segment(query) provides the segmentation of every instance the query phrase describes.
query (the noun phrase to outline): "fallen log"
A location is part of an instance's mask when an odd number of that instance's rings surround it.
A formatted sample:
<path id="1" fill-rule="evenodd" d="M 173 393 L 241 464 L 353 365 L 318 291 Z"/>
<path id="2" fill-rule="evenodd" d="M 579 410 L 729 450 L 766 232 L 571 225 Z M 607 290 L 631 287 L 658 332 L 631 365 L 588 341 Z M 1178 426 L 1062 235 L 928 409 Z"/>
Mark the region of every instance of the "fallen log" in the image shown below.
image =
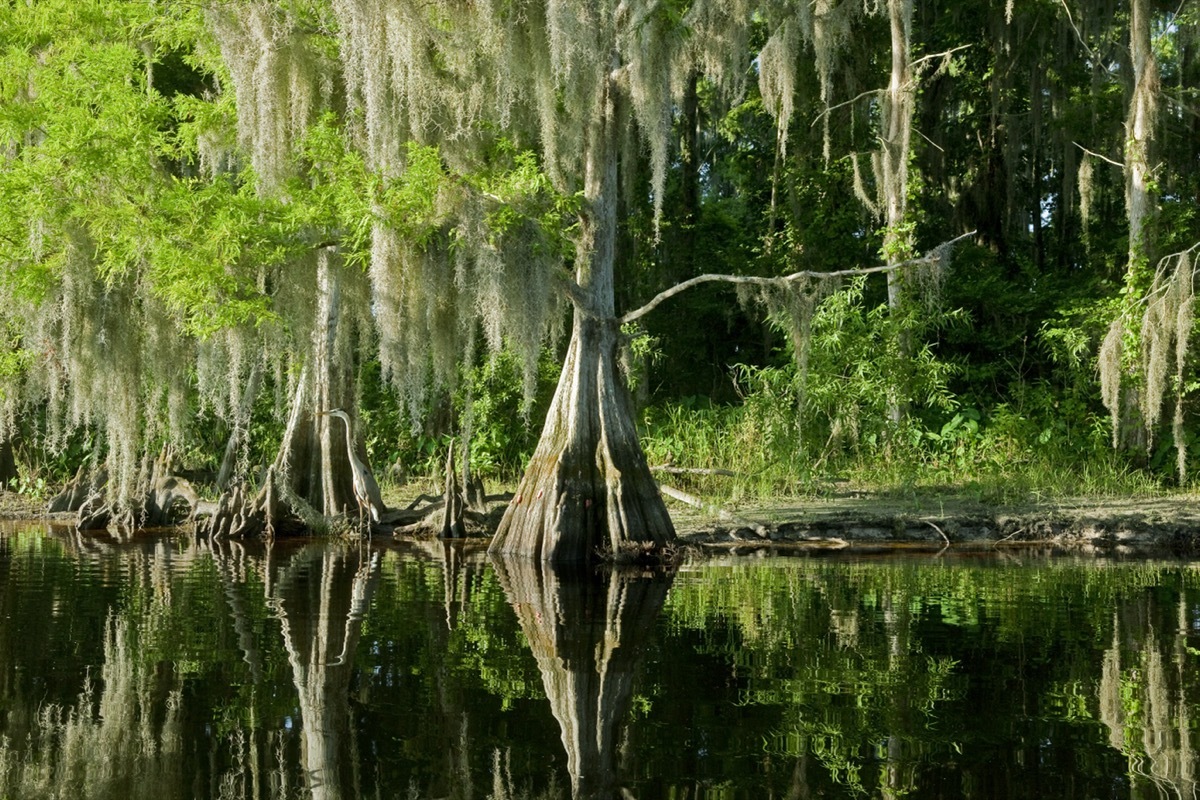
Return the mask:
<path id="1" fill-rule="evenodd" d="M 660 483 L 658 485 L 661 493 L 671 498 L 715 515 L 719 519 L 724 522 L 728 522 L 750 530 L 761 538 L 766 538 L 769 534 L 768 529 L 760 524 L 740 517 L 719 506 L 710 504 L 695 496 L 669 486 Z"/>
<path id="2" fill-rule="evenodd" d="M 678 467 L 667 464 L 649 467 L 652 472 L 660 472 L 668 474 L 691 475 L 711 475 L 733 477 L 738 477 L 738 473 L 730 470 L 717 468 L 696 468 Z"/>

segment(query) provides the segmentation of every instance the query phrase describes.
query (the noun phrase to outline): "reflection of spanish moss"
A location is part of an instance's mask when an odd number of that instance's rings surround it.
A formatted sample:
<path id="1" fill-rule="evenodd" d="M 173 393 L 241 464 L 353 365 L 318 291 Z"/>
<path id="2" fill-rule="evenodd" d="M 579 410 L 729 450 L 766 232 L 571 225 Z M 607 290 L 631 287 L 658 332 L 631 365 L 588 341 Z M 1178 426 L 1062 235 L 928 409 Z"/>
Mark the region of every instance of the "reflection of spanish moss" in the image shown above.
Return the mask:
<path id="1" fill-rule="evenodd" d="M 1109 730 L 1109 744 L 1128 758 L 1132 797 L 1195 798 L 1200 790 L 1197 774 L 1197 755 L 1193 745 L 1190 716 L 1185 689 L 1186 664 L 1184 658 L 1185 651 L 1147 625 L 1141 630 L 1127 630 L 1132 626 L 1122 622 L 1120 615 L 1114 614 L 1114 636 L 1112 645 L 1105 653 L 1099 689 L 1100 718 Z M 1188 630 L 1187 606 L 1181 597 L 1178 607 L 1180 633 Z M 1133 638 L 1132 652 L 1128 641 L 1122 646 L 1122 637 Z"/>
<path id="2" fill-rule="evenodd" d="M 553 775 L 548 786 L 543 791 L 537 792 L 527 787 L 517 787 L 512 777 L 510 763 L 510 754 L 507 750 L 503 755 L 498 749 L 493 752 L 492 774 L 493 778 L 492 789 L 486 800 L 557 800 L 563 796 L 563 791 Z"/>
<path id="3" fill-rule="evenodd" d="M 110 617 L 107 626 L 99 688 L 89 680 L 74 707 L 47 706 L 42 710 L 24 742 L 0 738 L 0 796 L 10 800 L 64 798 L 156 799 L 186 794 L 182 772 L 181 695 L 178 676 L 168 682 L 167 673 L 148 669 L 137 659 L 135 636 L 125 621 Z"/>

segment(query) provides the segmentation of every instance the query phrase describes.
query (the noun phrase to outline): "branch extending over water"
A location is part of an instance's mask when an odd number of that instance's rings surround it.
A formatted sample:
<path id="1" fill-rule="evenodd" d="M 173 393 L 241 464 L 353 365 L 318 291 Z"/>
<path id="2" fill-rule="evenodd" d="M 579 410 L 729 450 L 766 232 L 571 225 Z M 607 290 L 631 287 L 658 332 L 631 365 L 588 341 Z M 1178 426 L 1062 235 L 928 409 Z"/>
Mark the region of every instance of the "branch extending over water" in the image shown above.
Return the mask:
<path id="1" fill-rule="evenodd" d="M 806 270 L 775 278 L 767 277 L 718 274 L 705 274 L 687 280 L 661 292 L 643 306 L 626 314 L 619 320 L 622 325 L 633 322 L 648 314 L 664 301 L 697 285 L 709 282 L 723 282 L 741 285 L 784 286 L 791 282 L 807 278 L 820 279 L 838 278 L 889 272 L 916 265 L 934 263 L 943 257 L 945 249 L 976 234 L 974 230 L 940 244 L 921 257 L 895 264 L 863 268 L 857 268 L 827 272 Z"/>

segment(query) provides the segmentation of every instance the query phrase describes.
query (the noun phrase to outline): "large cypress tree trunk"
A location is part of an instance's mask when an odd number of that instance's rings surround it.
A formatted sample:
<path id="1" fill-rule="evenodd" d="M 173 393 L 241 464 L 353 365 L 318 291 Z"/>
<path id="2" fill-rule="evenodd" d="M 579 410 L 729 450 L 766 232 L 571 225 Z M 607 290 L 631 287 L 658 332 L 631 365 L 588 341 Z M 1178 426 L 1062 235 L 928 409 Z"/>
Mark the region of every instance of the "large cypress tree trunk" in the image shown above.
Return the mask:
<path id="1" fill-rule="evenodd" d="M 292 419 L 276 462 L 294 492 L 325 516 L 340 515 L 356 509 L 351 471 L 340 421 L 327 416 L 317 416 L 318 412 L 341 407 L 351 398 L 351 376 L 345 365 L 338 363 L 334 356 L 341 313 L 341 286 L 333 255 L 324 249 L 319 256 L 317 272 L 318 304 L 312 345 L 310 385 L 300 387 L 294 403 Z"/>
<path id="2" fill-rule="evenodd" d="M 618 373 L 616 321 L 594 320 L 577 313 L 567 357 L 539 444 L 490 548 L 495 552 L 561 563 L 583 561 L 601 552 L 614 552 L 627 542 L 642 542 L 663 545 L 674 537 L 673 526 L 641 450 L 633 420 L 631 401 Z"/>
<path id="3" fill-rule="evenodd" d="M 562 563 L 589 560 L 601 552 L 614 552 L 627 542 L 662 545 L 674 538 L 674 528 L 640 447 L 629 394 L 619 372 L 617 356 L 619 330 L 615 312 L 613 271 L 615 261 L 619 139 L 622 109 L 617 78 L 609 78 L 586 148 L 585 204 L 577 253 L 577 280 L 582 296 L 577 298 L 570 346 L 539 443 L 491 546 L 492 552 Z"/>

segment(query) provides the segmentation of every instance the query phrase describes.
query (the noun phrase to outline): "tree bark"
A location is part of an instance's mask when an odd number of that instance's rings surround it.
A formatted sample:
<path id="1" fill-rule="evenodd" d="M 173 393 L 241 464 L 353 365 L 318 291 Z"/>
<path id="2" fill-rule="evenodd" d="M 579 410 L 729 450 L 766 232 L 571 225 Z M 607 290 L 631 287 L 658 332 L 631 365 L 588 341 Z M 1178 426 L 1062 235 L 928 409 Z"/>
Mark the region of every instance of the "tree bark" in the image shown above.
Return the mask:
<path id="1" fill-rule="evenodd" d="M 499 527 L 490 551 L 560 563 L 587 561 L 604 552 L 615 552 L 628 542 L 660 547 L 674 538 L 674 528 L 644 457 L 637 435 L 632 404 L 618 368 L 619 324 L 615 314 L 614 273 L 617 217 L 618 157 L 623 108 L 618 76 L 620 63 L 614 63 L 586 146 L 585 195 L 576 260 L 581 301 L 576 304 L 571 339 L 559 382 L 538 446 Z"/>
<path id="2" fill-rule="evenodd" d="M 466 534 L 464 523 L 464 507 L 463 494 L 455 470 L 453 441 L 451 441 L 446 460 L 442 515 L 439 535 L 445 539 L 456 539 L 465 538 Z"/>
<path id="3" fill-rule="evenodd" d="M 887 228 L 884 237 L 884 251 L 888 265 L 902 262 L 909 258 L 912 245 L 911 234 L 906 230 L 907 214 L 907 182 L 914 100 L 913 96 L 910 41 L 912 18 L 912 0 L 889 0 L 888 5 L 891 39 L 891 71 L 889 85 L 883 104 L 885 138 L 882 143 L 880 160 Z M 907 292 L 905 270 L 898 269 L 887 273 L 888 307 L 894 317 L 901 313 Z M 901 394 L 888 398 L 888 414 L 893 424 L 899 424 L 907 412 L 905 397 L 908 388 L 901 388 Z M 901 359 L 907 359 L 913 348 L 909 333 L 901 329 L 899 344 Z"/>
<path id="4" fill-rule="evenodd" d="M 1149 0 L 1132 0 L 1130 7 L 1130 51 L 1133 83 L 1126 126 L 1125 170 L 1127 211 L 1129 230 L 1129 249 L 1128 274 L 1132 278 L 1140 266 L 1147 262 L 1150 250 L 1145 238 L 1147 224 L 1153 209 L 1150 182 L 1151 169 L 1149 148 L 1157 118 L 1156 97 L 1159 86 L 1159 74 L 1151 39 L 1151 12 Z"/>
<path id="5" fill-rule="evenodd" d="M 0 487 L 4 487 L 17 478 L 18 474 L 15 461 L 13 443 L 11 439 L 0 442 Z"/>
<path id="6" fill-rule="evenodd" d="M 614 322 L 601 322 L 578 315 L 559 384 L 539 444 L 491 545 L 492 552 L 560 563 L 585 561 L 603 552 L 617 552 L 626 541 L 662 546 L 674 538 L 674 528 L 642 452 L 633 421 L 631 403 L 620 378 L 616 361 L 617 334 Z"/>
<path id="7" fill-rule="evenodd" d="M 1125 278 L 1126 287 L 1136 291 L 1137 298 L 1147 291 L 1151 272 L 1146 269 L 1151 257 L 1146 232 L 1153 210 L 1153 201 L 1150 184 L 1151 169 L 1150 144 L 1156 123 L 1159 76 L 1151 38 L 1151 10 L 1149 0 L 1130 0 L 1130 56 L 1132 71 L 1132 83 L 1126 126 L 1124 170 L 1128 227 L 1128 259 Z M 1141 410 L 1144 387 L 1134 383 L 1123 388 L 1122 406 L 1127 419 L 1122 420 L 1122 443 L 1128 450 L 1141 451 L 1148 447 L 1149 441 Z"/>
<path id="8" fill-rule="evenodd" d="M 232 477 L 240 444 L 248 434 L 246 427 L 261 384 L 262 362 L 256 359 L 252 367 L 239 407 L 235 411 L 233 424 L 216 480 L 217 487 L 221 492 L 227 488 Z"/>
<path id="9" fill-rule="evenodd" d="M 342 421 L 317 413 L 348 405 L 352 396 L 350 368 L 335 357 L 341 313 L 341 293 L 337 253 L 327 248 L 318 253 L 316 275 L 318 302 L 309 356 L 297 382 L 283 438 L 265 484 L 251 500 L 239 484 L 225 491 L 218 503 L 218 510 L 207 527 L 210 534 L 222 536 L 246 536 L 301 525 L 310 527 L 321 522 L 321 518 L 358 514 L 353 489 L 353 479 Z M 361 441 L 354 444 L 362 455 Z"/>

